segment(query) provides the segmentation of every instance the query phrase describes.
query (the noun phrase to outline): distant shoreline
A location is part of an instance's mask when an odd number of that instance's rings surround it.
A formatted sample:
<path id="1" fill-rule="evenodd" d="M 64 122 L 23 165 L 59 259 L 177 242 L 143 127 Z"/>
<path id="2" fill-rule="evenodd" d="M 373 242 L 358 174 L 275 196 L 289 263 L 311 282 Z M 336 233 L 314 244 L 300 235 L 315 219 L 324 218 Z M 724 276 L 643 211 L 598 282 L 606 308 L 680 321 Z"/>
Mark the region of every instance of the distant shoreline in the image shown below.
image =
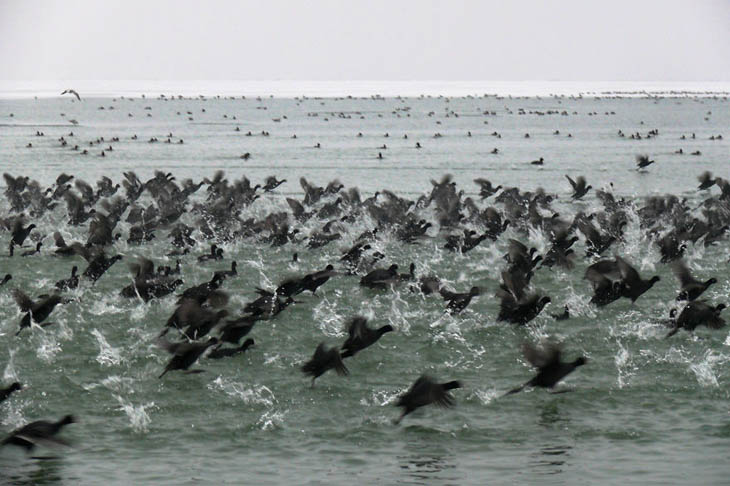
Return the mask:
<path id="1" fill-rule="evenodd" d="M 637 82 L 615 81 L 596 82 L 550 81 L 314 81 L 95 81 L 86 80 L 73 81 L 0 81 L 0 99 L 23 99 L 60 97 L 61 90 L 75 88 L 83 98 L 141 97 L 156 98 L 162 95 L 167 98 L 178 97 L 263 97 L 292 98 L 305 96 L 311 98 L 368 97 L 403 97 L 438 96 L 461 97 L 467 96 L 532 97 L 564 96 L 607 97 L 725 97 L 730 95 L 730 82 L 719 81 L 699 82 Z"/>

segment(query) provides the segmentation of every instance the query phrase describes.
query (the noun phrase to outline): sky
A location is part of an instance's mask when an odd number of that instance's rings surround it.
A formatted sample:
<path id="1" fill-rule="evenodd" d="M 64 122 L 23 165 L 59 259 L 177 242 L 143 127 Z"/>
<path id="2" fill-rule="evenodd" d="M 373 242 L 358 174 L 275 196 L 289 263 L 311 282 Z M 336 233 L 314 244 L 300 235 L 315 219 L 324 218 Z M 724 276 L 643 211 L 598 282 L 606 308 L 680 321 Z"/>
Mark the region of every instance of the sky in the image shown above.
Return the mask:
<path id="1" fill-rule="evenodd" d="M 440 1 L 418 0 L 323 1 L 232 1 L 0 0 L 0 80 L 381 80 L 612 81 L 730 81 L 730 0 L 634 0 L 596 1 L 584 0 Z"/>

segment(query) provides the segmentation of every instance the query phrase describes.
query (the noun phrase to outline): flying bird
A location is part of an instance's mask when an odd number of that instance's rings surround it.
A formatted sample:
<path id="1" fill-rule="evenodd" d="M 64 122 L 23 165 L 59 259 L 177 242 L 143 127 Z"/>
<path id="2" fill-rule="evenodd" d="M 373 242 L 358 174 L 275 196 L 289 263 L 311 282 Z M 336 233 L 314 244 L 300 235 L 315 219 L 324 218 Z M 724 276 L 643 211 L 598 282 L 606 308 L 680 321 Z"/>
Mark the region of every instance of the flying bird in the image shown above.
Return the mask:
<path id="1" fill-rule="evenodd" d="M 72 94 L 80 101 L 81 101 L 81 97 L 80 96 L 75 90 L 71 89 L 65 89 L 61 94 L 61 95 L 68 94 Z"/>

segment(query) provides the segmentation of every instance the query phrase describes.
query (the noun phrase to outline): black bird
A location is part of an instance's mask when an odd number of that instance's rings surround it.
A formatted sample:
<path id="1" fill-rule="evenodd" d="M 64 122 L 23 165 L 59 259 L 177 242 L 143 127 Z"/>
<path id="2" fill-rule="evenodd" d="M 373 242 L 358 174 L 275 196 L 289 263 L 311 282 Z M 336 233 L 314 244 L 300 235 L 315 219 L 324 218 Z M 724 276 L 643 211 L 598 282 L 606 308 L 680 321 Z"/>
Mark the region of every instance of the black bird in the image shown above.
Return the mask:
<path id="1" fill-rule="evenodd" d="M 344 363 L 339 351 L 336 347 L 331 348 L 327 348 L 323 341 L 317 347 L 312 358 L 302 365 L 301 370 L 306 375 L 312 376 L 311 386 L 313 387 L 316 379 L 330 369 L 334 369 L 340 376 L 346 376 L 349 372 Z"/>
<path id="2" fill-rule="evenodd" d="M 159 345 L 174 355 L 166 366 L 163 372 L 158 378 L 162 378 L 168 371 L 175 370 L 186 370 L 197 361 L 200 356 L 211 346 L 215 345 L 219 342 L 217 338 L 213 337 L 204 342 L 183 342 L 171 343 L 163 339 L 159 339 Z"/>
<path id="3" fill-rule="evenodd" d="M 386 325 L 376 329 L 369 328 L 367 325 L 367 319 L 361 316 L 356 316 L 349 321 L 347 325 L 348 337 L 342 346 L 341 358 L 351 357 L 360 351 L 368 347 L 376 342 L 386 333 L 394 330 L 391 325 Z"/>
<path id="4" fill-rule="evenodd" d="M 581 199 L 593 187 L 590 185 L 586 185 L 586 180 L 583 176 L 579 176 L 576 180 L 574 180 L 566 174 L 565 176 L 571 185 L 573 190 L 572 199 L 575 200 Z"/>
<path id="5" fill-rule="evenodd" d="M 699 190 L 704 190 L 709 189 L 716 184 L 717 180 L 712 177 L 712 173 L 708 171 L 704 171 L 699 177 L 698 175 L 698 181 L 701 183 L 698 187 Z"/>
<path id="6" fill-rule="evenodd" d="M 109 259 L 102 250 L 101 251 L 90 261 L 88 266 L 84 271 L 82 275 L 95 282 L 115 263 L 123 258 L 121 255 L 115 255 Z"/>
<path id="7" fill-rule="evenodd" d="M 501 185 L 494 187 L 490 181 L 482 178 L 473 179 L 475 183 L 480 186 L 480 196 L 482 200 L 483 200 L 491 196 L 501 189 L 502 187 Z"/>
<path id="8" fill-rule="evenodd" d="M 676 298 L 677 301 L 684 300 L 692 301 L 698 298 L 711 285 L 717 283 L 716 278 L 711 278 L 704 282 L 702 282 L 692 277 L 688 268 L 684 262 L 680 260 L 674 263 L 673 268 L 675 275 L 679 281 L 681 286 L 679 294 Z"/>
<path id="9" fill-rule="evenodd" d="M 302 280 L 302 285 L 304 290 L 309 290 L 314 295 L 316 295 L 316 290 L 330 279 L 330 277 L 337 275 L 337 273 L 334 269 L 333 265 L 327 265 L 324 270 L 319 271 L 306 275 Z"/>
<path id="10" fill-rule="evenodd" d="M 77 275 L 78 267 L 74 265 L 72 269 L 71 275 L 68 279 L 64 279 L 60 280 L 55 283 L 55 287 L 60 290 L 77 289 L 79 281 L 79 276 Z"/>
<path id="11" fill-rule="evenodd" d="M 579 366 L 583 365 L 587 363 L 587 359 L 581 356 L 572 362 L 561 362 L 561 349 L 557 345 L 549 344 L 542 348 L 536 348 L 526 342 L 523 346 L 523 352 L 525 357 L 534 367 L 538 369 L 538 374 L 527 382 L 520 386 L 509 391 L 505 395 L 513 394 L 521 391 L 527 387 L 539 387 L 553 389 L 556 384 Z"/>
<path id="12" fill-rule="evenodd" d="M 19 335 L 24 328 L 30 327 L 31 323 L 31 318 L 35 322 L 39 324 L 43 323 L 48 317 L 57 304 L 61 303 L 63 299 L 57 294 L 47 296 L 36 302 L 35 302 L 23 292 L 18 289 L 13 289 L 13 296 L 21 311 L 26 313 L 21 320 L 20 327 L 16 335 Z M 53 324 L 51 323 L 44 323 L 43 327 Z"/>
<path id="13" fill-rule="evenodd" d="M 0 404 L 4 402 L 13 392 L 18 391 L 22 389 L 22 385 L 18 382 L 14 382 L 6 388 L 0 388 Z"/>
<path id="14" fill-rule="evenodd" d="M 407 392 L 399 397 L 396 406 L 403 408 L 403 412 L 395 422 L 398 425 L 404 417 L 422 406 L 434 404 L 445 408 L 454 406 L 454 398 L 448 391 L 462 387 L 460 381 L 452 381 L 444 383 L 437 383 L 432 377 L 425 375 L 421 375 L 413 384 Z"/>
<path id="15" fill-rule="evenodd" d="M 713 307 L 707 303 L 707 301 L 702 299 L 689 302 L 683 309 L 675 321 L 674 328 L 667 334 L 666 338 L 670 337 L 677 333 L 679 329 L 684 329 L 688 331 L 692 331 L 700 325 L 704 325 L 711 329 L 719 329 L 725 327 L 725 321 L 720 315 L 721 311 L 726 308 L 726 304 L 719 304 Z"/>
<path id="16" fill-rule="evenodd" d="M 80 102 L 81 100 L 81 98 L 79 94 L 73 89 L 66 89 L 60 94 L 62 95 L 67 94 L 71 94 L 75 96 Z"/>
<path id="17" fill-rule="evenodd" d="M 623 297 L 629 298 L 633 303 L 642 295 L 647 291 L 652 288 L 654 284 L 660 280 L 660 277 L 654 276 L 649 280 L 645 280 L 640 277 L 637 271 L 622 258 L 618 256 L 615 257 L 623 283 Z"/>
<path id="18" fill-rule="evenodd" d="M 226 342 L 237 345 L 240 341 L 240 339 L 250 333 L 254 326 L 257 320 L 259 320 L 258 316 L 244 316 L 234 320 L 228 320 L 220 329 L 220 342 Z"/>
<path id="19" fill-rule="evenodd" d="M 238 347 L 230 348 L 222 348 L 218 347 L 209 353 L 207 357 L 209 359 L 221 359 L 226 357 L 230 357 L 240 353 L 244 353 L 247 349 L 255 344 L 255 340 L 248 338 L 242 345 Z"/>
<path id="20" fill-rule="evenodd" d="M 67 415 L 57 422 L 41 421 L 36 421 L 28 424 L 12 432 L 0 445 L 14 445 L 25 448 L 27 453 L 32 451 L 36 445 L 41 445 L 45 444 L 54 445 L 70 445 L 65 441 L 55 437 L 65 425 L 71 424 L 76 422 L 75 416 Z"/>
<path id="21" fill-rule="evenodd" d="M 473 297 L 480 295 L 480 288 L 474 285 L 469 292 L 463 293 L 455 293 L 443 288 L 439 290 L 440 295 L 448 302 L 446 310 L 450 315 L 461 313 L 469 304 Z"/>
<path id="22" fill-rule="evenodd" d="M 40 253 L 40 250 L 42 246 L 42 242 L 38 241 L 40 242 L 37 242 L 35 250 L 31 250 L 21 253 L 21 257 L 23 257 L 32 256 Z"/>
<path id="23" fill-rule="evenodd" d="M 267 192 L 273 191 L 275 189 L 280 185 L 285 182 L 287 182 L 286 179 L 278 180 L 277 180 L 275 176 L 271 176 L 266 178 L 264 187 L 263 188 L 264 191 Z"/>
<path id="24" fill-rule="evenodd" d="M 396 283 L 399 279 L 398 270 L 398 264 L 393 264 L 387 269 L 377 269 L 373 270 L 361 278 L 360 285 L 370 288 L 378 289 L 387 288 L 388 285 Z"/>
<path id="25" fill-rule="evenodd" d="M 652 160 L 649 160 L 649 159 L 648 155 L 638 155 L 636 156 L 637 166 L 637 170 L 645 169 L 648 166 L 654 163 L 656 161 Z"/>
<path id="26" fill-rule="evenodd" d="M 199 256 L 197 260 L 202 263 L 211 260 L 219 260 L 223 259 L 223 249 L 218 247 L 215 244 L 211 245 L 210 253 Z"/>
<path id="27" fill-rule="evenodd" d="M 22 246 L 25 240 L 33 229 L 36 228 L 36 224 L 31 224 L 24 228 L 24 221 L 22 217 L 15 219 L 11 233 L 12 237 L 10 242 L 16 246 Z"/>
<path id="28" fill-rule="evenodd" d="M 224 279 L 228 277 L 232 277 L 238 275 L 237 268 L 237 262 L 232 260 L 231 265 L 231 269 L 229 270 L 221 270 L 214 272 L 214 275 L 218 275 L 222 278 Z"/>

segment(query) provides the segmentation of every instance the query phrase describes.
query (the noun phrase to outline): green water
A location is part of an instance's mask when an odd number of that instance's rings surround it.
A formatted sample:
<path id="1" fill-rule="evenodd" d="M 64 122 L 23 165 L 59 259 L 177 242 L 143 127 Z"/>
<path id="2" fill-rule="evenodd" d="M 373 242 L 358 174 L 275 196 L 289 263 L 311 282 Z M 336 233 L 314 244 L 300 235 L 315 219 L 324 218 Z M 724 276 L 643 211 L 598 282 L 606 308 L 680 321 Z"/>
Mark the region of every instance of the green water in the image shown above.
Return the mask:
<path id="1" fill-rule="evenodd" d="M 404 245 L 388 235 L 373 245 L 403 269 L 415 261 L 417 275 L 435 274 L 458 292 L 477 284 L 485 290 L 460 316 L 444 315 L 444 302 L 400 287 L 392 291 L 363 290 L 355 277 L 335 276 L 313 296 L 307 294 L 272 321 L 258 323 L 251 334 L 257 346 L 232 359 L 199 361 L 204 374 L 158 376 L 170 357 L 155 344 L 156 336 L 175 307 L 172 297 L 148 303 L 120 298 L 118 290 L 132 280 L 126 263 L 141 255 L 171 266 L 165 230 L 150 244 L 139 247 L 125 244 L 128 223 L 119 223 L 125 237 L 112 249 L 125 257 L 93 286 L 85 282 L 50 316 L 55 325 L 14 336 L 22 316 L 9 293 L 13 287 L 37 296 L 84 260 L 51 257 L 53 231 L 60 230 L 68 241 L 85 240 L 87 227 L 68 227 L 64 204 L 35 222 L 45 245 L 41 256 L 0 258 L 0 273 L 11 272 L 14 280 L 0 290 L 0 367 L 3 385 L 18 379 L 28 387 L 0 406 L 0 435 L 35 419 L 57 419 L 70 412 L 80 419 L 61 433 L 74 447 L 35 451 L 54 458 L 33 459 L 13 447 L 0 448 L 0 481 L 12 484 L 338 484 L 354 481 L 364 484 L 727 484 L 730 425 L 728 330 L 683 332 L 665 341 L 666 328 L 653 321 L 668 314 L 679 285 L 634 215 L 626 229 L 626 241 L 611 250 L 630 259 L 644 276 L 659 275 L 662 280 L 632 306 L 626 299 L 599 310 L 590 305 L 582 240 L 575 246 L 580 257 L 573 271 L 541 269 L 533 278 L 533 287 L 551 296 L 553 303 L 526 328 L 497 323 L 498 300 L 495 296 L 508 238 L 515 237 L 545 252 L 549 241 L 537 231 L 525 236 L 509 229 L 496 243 L 485 243 L 463 257 L 443 250 L 444 234 L 434 227 L 419 245 Z M 0 101 L 0 171 L 32 177 L 49 186 L 63 170 L 92 183 L 103 174 L 121 183 L 122 171 L 135 170 L 144 181 L 157 169 L 199 180 L 222 168 L 231 182 L 245 174 L 256 184 L 272 173 L 289 181 L 245 210 L 241 219 L 287 208 L 283 196 L 301 197 L 300 176 L 322 186 L 335 177 L 367 196 L 384 187 L 412 200 L 431 189 L 430 181 L 450 172 L 465 195 L 476 195 L 475 176 L 533 191 L 538 185 L 561 196 L 554 208 L 565 216 L 600 209 L 593 190 L 583 201 L 571 204 L 565 174 L 584 175 L 595 188 L 614 183 L 614 191 L 640 205 L 645 195 L 671 193 L 688 198 L 693 208 L 701 199 L 695 177 L 706 169 L 727 178 L 730 116 L 727 99 L 501 99 L 481 98 L 190 100 L 53 99 Z M 240 275 L 225 282 L 231 314 L 239 314 L 257 286 L 271 288 L 287 277 L 318 270 L 333 262 L 373 221 L 363 217 L 340 240 L 316 251 L 290 245 L 275 250 L 252 239 L 224 244 L 225 262 L 198 264 L 194 257 L 208 251 L 204 239 L 182 263 L 185 287 L 201 283 L 236 259 Z M 322 340 L 333 346 L 345 341 L 344 322 L 356 313 L 367 316 L 374 327 L 390 323 L 396 330 L 348 361 L 349 377 L 326 373 L 313 388 L 298 369 Z M 583 354 L 591 360 L 565 380 L 570 393 L 551 394 L 539 389 L 499 399 L 507 390 L 529 379 L 533 372 L 520 353 L 521 343 L 549 337 L 562 343 L 568 360 Z M 463 383 L 453 409 L 425 407 L 394 426 L 396 398 L 423 372 Z M 720 303 L 729 293 L 727 241 L 713 247 L 689 246 L 685 259 L 698 278 L 718 277 L 705 296 Z M 88 142 L 100 137 L 121 139 L 103 159 Z M 634 171 L 636 153 L 649 153 L 657 161 L 646 175 Z M 618 137 L 617 131 L 645 133 L 656 127 L 661 136 L 637 141 Z M 56 141 L 62 135 L 92 152 L 85 158 Z M 574 317 L 558 323 L 549 317 L 567 303 Z M 325 223 L 313 220 L 299 227 L 305 235 Z M 527 162 L 543 156 L 547 163 L 539 170 Z M 170 131 L 183 145 L 161 143 Z M 10 234 L 0 233 L 0 247 L 6 248 Z M 536 114 L 567 110 L 568 116 Z M 673 154 L 679 148 L 702 156 Z M 724 141 L 707 140 L 720 133 Z"/>

